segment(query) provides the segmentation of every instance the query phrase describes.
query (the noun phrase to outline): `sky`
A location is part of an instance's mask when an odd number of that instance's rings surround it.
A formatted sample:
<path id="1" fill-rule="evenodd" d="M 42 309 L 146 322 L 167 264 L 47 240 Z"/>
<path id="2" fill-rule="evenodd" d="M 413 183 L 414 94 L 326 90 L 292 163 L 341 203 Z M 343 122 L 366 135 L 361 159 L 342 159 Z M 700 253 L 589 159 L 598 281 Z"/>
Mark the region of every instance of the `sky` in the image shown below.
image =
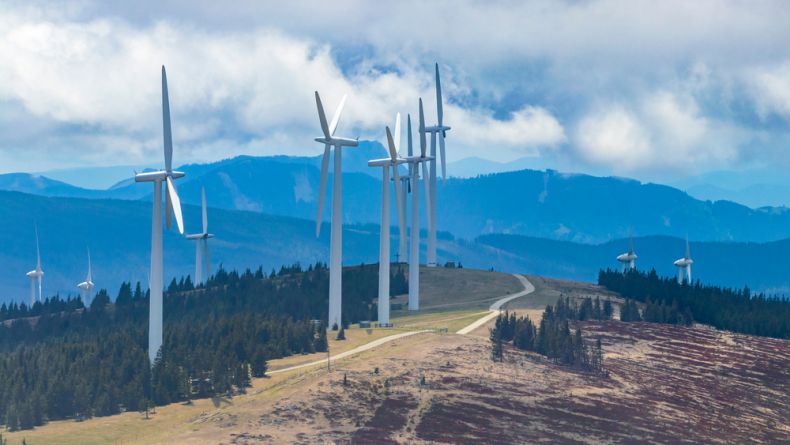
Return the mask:
<path id="1" fill-rule="evenodd" d="M 176 164 L 213 161 L 238 155 L 318 155 L 322 148 L 312 140 L 320 134 L 313 93 L 318 90 L 330 114 L 345 93 L 349 96 L 337 135 L 383 140 L 386 125 L 393 126 L 395 112 L 416 114 L 418 97 L 424 98 L 428 123 L 435 120 L 434 63 L 440 63 L 448 138 L 448 161 L 477 157 L 504 162 L 526 157 L 559 169 L 669 181 L 711 171 L 790 167 L 790 11 L 786 1 L 480 1 L 476 0 L 379 2 L 344 0 L 329 2 L 190 1 L 62 2 L 0 0 L 0 173 L 92 166 L 161 164 L 162 153 L 160 70 L 166 64 L 169 82 Z"/>

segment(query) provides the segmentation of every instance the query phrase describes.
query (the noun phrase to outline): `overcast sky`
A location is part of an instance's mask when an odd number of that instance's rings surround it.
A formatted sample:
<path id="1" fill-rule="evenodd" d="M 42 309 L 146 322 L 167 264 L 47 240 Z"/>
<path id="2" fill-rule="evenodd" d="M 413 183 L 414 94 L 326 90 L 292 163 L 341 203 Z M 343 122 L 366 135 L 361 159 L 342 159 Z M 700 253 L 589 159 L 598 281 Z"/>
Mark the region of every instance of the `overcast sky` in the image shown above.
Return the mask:
<path id="1" fill-rule="evenodd" d="M 498 1 L 399 1 L 265 2 L 165 1 L 105 2 L 0 2 L 0 172 L 35 171 L 84 165 L 136 165 L 161 163 L 160 65 L 168 66 L 176 163 L 210 161 L 242 154 L 318 154 L 322 148 L 311 140 L 320 133 L 312 91 L 318 90 L 332 111 L 344 93 L 349 97 L 338 135 L 383 140 L 385 125 L 392 125 L 395 113 L 415 113 L 420 95 L 426 102 L 428 121 L 434 120 L 433 63 L 439 61 L 443 80 L 450 161 L 473 156 L 504 161 L 532 155 L 559 169 L 659 179 L 716 170 L 771 166 L 790 167 L 790 3 L 784 1 Z"/>

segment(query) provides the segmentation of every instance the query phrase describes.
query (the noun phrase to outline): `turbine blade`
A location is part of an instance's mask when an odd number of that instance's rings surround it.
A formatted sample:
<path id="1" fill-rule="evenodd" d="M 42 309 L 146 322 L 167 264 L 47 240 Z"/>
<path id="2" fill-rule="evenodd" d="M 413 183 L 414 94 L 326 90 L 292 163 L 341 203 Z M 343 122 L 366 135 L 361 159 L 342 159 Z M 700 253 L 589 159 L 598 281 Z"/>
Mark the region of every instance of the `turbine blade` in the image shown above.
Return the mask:
<path id="1" fill-rule="evenodd" d="M 170 113 L 168 88 L 165 67 L 162 65 L 162 99 L 163 121 L 164 147 L 165 168 L 169 173 L 172 169 L 172 139 Z"/>
<path id="2" fill-rule="evenodd" d="M 323 154 L 320 179 L 318 199 L 317 215 L 316 220 L 316 237 L 320 237 L 320 232 L 322 220 L 322 214 L 324 203 L 326 187 L 328 171 L 328 166 L 330 154 L 330 144 L 325 144 L 324 154 Z"/>
<path id="3" fill-rule="evenodd" d="M 40 270 L 41 268 L 41 261 L 40 257 L 39 240 L 37 228 L 37 224 L 35 227 L 36 245 L 37 263 L 36 270 Z"/>
<path id="4" fill-rule="evenodd" d="M 411 114 L 407 114 L 407 156 L 412 158 L 413 154 L 413 148 L 412 133 L 410 115 Z M 414 167 L 413 163 L 409 162 L 408 167 L 408 172 L 410 180 L 408 188 L 408 193 L 412 192 L 411 191 L 411 179 Z"/>
<path id="5" fill-rule="evenodd" d="M 400 152 L 401 130 L 401 117 L 399 111 L 396 115 L 396 121 L 394 131 L 395 131 L 394 136 L 394 145 L 396 154 Z"/>
<path id="6" fill-rule="evenodd" d="M 397 152 L 394 145 L 393 136 L 388 126 L 386 128 L 386 132 L 390 157 L 394 163 L 397 159 Z"/>
<path id="7" fill-rule="evenodd" d="M 178 230 L 180 234 L 184 233 L 183 219 L 182 214 L 180 200 L 173 182 L 169 175 L 166 180 L 167 186 L 167 193 L 170 199 L 170 207 L 172 207 L 173 214 L 174 214 Z"/>
<path id="8" fill-rule="evenodd" d="M 204 238 L 203 240 L 204 244 L 204 256 L 206 272 L 206 281 L 211 275 L 211 267 L 210 254 L 208 242 L 208 238 Z"/>
<path id="9" fill-rule="evenodd" d="M 443 113 L 442 98 L 440 78 L 439 71 L 438 63 L 436 63 L 435 66 L 436 90 L 437 104 L 437 110 L 438 126 L 442 126 L 443 118 Z"/>
<path id="10" fill-rule="evenodd" d="M 410 114 L 407 114 L 407 154 L 409 157 L 413 156 L 413 151 L 412 132 L 411 125 Z"/>
<path id="11" fill-rule="evenodd" d="M 332 120 L 328 128 L 330 136 L 334 135 L 336 129 L 342 112 L 346 101 L 347 95 L 344 95 L 339 105 L 336 110 Z"/>
<path id="12" fill-rule="evenodd" d="M 315 96 L 319 117 L 321 127 L 325 137 L 327 139 L 331 138 L 331 135 L 324 110 L 319 94 L 316 90 L 315 92 Z"/>
<path id="13" fill-rule="evenodd" d="M 446 181 L 446 167 L 445 144 L 445 138 L 443 134 L 436 136 L 439 138 L 439 142 L 441 161 L 441 167 L 443 180 Z"/>
<path id="14" fill-rule="evenodd" d="M 167 190 L 165 192 L 165 203 L 166 225 L 166 229 L 169 230 L 171 226 L 172 220 L 172 207 L 171 203 L 170 196 Z M 164 186 L 167 188 L 167 185 Z"/>
<path id="15" fill-rule="evenodd" d="M 207 234 L 208 233 L 208 229 L 206 201 L 205 188 L 201 186 L 202 200 L 202 218 L 203 230 L 203 234 Z"/>
<path id="16" fill-rule="evenodd" d="M 421 156 L 424 157 L 426 156 L 427 144 L 425 129 L 425 123 L 424 116 L 422 99 L 420 97 L 419 102 L 419 125 L 418 129 L 420 136 L 420 142 Z"/>

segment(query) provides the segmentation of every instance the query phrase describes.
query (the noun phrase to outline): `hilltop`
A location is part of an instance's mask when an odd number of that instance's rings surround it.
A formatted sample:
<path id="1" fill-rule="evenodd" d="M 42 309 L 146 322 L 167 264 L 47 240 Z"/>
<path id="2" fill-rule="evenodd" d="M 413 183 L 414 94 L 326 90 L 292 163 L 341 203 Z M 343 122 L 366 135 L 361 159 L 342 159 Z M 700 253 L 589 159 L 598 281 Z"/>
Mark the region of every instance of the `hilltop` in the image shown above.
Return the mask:
<path id="1" fill-rule="evenodd" d="M 321 365 L 254 379 L 246 394 L 163 406 L 148 421 L 138 412 L 78 422 L 54 422 L 43 427 L 10 435 L 12 445 L 25 437 L 30 445 L 57 440 L 61 443 L 177 443 L 181 444 L 224 443 L 238 444 L 265 443 L 502 443 L 548 441 L 555 443 L 644 442 L 740 442 L 775 443 L 790 440 L 790 405 L 784 396 L 789 390 L 790 341 L 746 336 L 708 328 L 613 321 L 589 321 L 579 324 L 588 339 L 600 338 L 604 346 L 607 375 L 588 374 L 557 365 L 536 354 L 506 350 L 504 362 L 492 363 L 486 325 L 466 336 L 452 333 L 485 314 L 478 308 L 493 295 L 467 290 L 466 282 L 485 283 L 506 294 L 519 289 L 518 281 L 509 275 L 453 269 L 426 270 L 426 282 L 436 285 L 424 298 L 429 309 L 417 316 L 395 312 L 396 332 L 435 329 L 393 341 L 334 363 L 330 373 Z M 561 293 L 576 297 L 595 296 L 620 302 L 616 296 L 596 286 L 531 277 L 536 291 L 513 301 L 511 306 L 532 312 Z M 381 337 L 382 331 L 351 328 L 347 342 L 329 341 L 333 355 Z M 272 370 L 327 357 L 321 354 L 271 361 Z M 441 309 L 448 294 L 461 306 Z"/>

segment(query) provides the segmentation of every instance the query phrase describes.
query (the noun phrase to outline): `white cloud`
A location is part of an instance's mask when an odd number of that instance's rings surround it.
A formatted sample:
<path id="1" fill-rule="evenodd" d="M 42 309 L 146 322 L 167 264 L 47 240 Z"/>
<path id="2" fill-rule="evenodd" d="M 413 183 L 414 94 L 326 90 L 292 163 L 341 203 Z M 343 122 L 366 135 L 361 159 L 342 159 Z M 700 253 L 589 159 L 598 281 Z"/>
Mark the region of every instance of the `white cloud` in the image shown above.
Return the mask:
<path id="1" fill-rule="evenodd" d="M 302 154 L 309 152 L 318 129 L 313 90 L 321 91 L 327 111 L 331 113 L 343 92 L 350 96 L 339 130 L 344 136 L 381 137 L 397 111 L 416 110 L 418 96 L 426 97 L 427 118 L 433 119 L 433 72 L 403 63 L 399 72 L 384 72 L 365 63 L 344 73 L 332 57 L 330 45 L 289 35 L 275 29 L 258 29 L 241 33 L 208 31 L 185 25 L 162 22 L 141 29 L 119 19 L 103 18 L 82 22 L 57 22 L 0 12 L 0 23 L 8 29 L 0 38 L 0 59 L 14 61 L 0 66 L 0 101 L 20 103 L 31 116 L 63 125 L 84 127 L 83 159 L 102 158 L 97 152 L 109 154 L 104 162 L 139 162 L 144 159 L 158 161 L 161 135 L 159 66 L 164 62 L 167 66 L 177 159 L 210 160 L 245 153 L 279 153 Z M 450 159 L 468 156 L 473 146 L 486 143 L 505 149 L 557 144 L 563 140 L 563 130 L 557 119 L 544 109 L 526 106 L 507 120 L 496 120 L 486 108 L 465 108 L 448 102 L 446 114 L 449 124 L 459 123 L 458 144 L 451 145 Z M 445 79 L 445 91 L 458 90 L 449 77 Z M 42 146 L 41 162 L 52 161 Z M 125 143 L 123 147 L 107 147 L 113 141 Z M 129 159 L 118 159 L 126 147 Z M 131 138 L 139 142 L 126 145 Z"/>
<path id="2" fill-rule="evenodd" d="M 636 168 L 641 167 L 650 162 L 648 158 L 651 154 L 652 149 L 648 136 L 636 117 L 621 107 L 617 106 L 610 109 L 593 113 L 582 119 L 579 124 L 576 134 L 576 142 L 581 151 L 581 155 L 593 163 L 615 165 L 619 163 L 627 168 Z"/>
<path id="3" fill-rule="evenodd" d="M 742 131 L 727 124 L 703 117 L 694 98 L 685 94 L 659 91 L 642 98 L 635 109 L 627 109 L 621 105 L 611 105 L 594 110 L 581 119 L 575 134 L 575 143 L 579 154 L 593 163 L 610 167 L 616 173 L 630 173 L 641 170 L 665 171 L 671 169 L 686 171 L 697 171 L 702 166 L 712 168 L 719 167 L 737 159 L 739 155 L 736 146 L 743 141 Z"/>
<path id="4" fill-rule="evenodd" d="M 757 105 L 757 111 L 764 118 L 771 114 L 777 114 L 786 118 L 790 118 L 790 61 L 771 67 L 761 67 L 750 70 L 747 75 L 753 99 Z"/>
<path id="5" fill-rule="evenodd" d="M 417 96 L 425 98 L 428 121 L 434 120 L 432 61 L 442 62 L 447 123 L 453 127 L 447 142 L 450 159 L 477 155 L 504 162 L 528 154 L 570 158 L 582 168 L 592 165 L 608 171 L 640 172 L 687 166 L 702 169 L 738 161 L 745 154 L 770 164 L 780 151 L 754 146 L 790 139 L 790 46 L 790 10 L 782 1 L 750 2 L 709 0 L 660 2 L 601 0 L 583 2 L 450 0 L 433 2 L 403 0 L 383 11 L 378 3 L 359 0 L 339 0 L 328 6 L 309 1 L 271 2 L 240 0 L 231 4 L 202 0 L 166 2 L 143 0 L 130 4 L 89 0 L 66 4 L 34 0 L 6 1 L 0 12 L 0 120 L 14 113 L 0 129 L 0 170 L 46 168 L 47 163 L 60 167 L 78 163 L 110 164 L 160 161 L 161 134 L 158 66 L 167 64 L 178 161 L 203 161 L 240 154 L 318 153 L 311 139 L 318 133 L 312 91 L 319 90 L 330 113 L 344 92 L 350 95 L 339 131 L 344 136 L 383 139 L 383 125 L 391 125 L 396 111 L 415 113 Z M 781 122 L 768 129 L 747 119 L 755 114 L 765 118 L 779 116 Z"/>

